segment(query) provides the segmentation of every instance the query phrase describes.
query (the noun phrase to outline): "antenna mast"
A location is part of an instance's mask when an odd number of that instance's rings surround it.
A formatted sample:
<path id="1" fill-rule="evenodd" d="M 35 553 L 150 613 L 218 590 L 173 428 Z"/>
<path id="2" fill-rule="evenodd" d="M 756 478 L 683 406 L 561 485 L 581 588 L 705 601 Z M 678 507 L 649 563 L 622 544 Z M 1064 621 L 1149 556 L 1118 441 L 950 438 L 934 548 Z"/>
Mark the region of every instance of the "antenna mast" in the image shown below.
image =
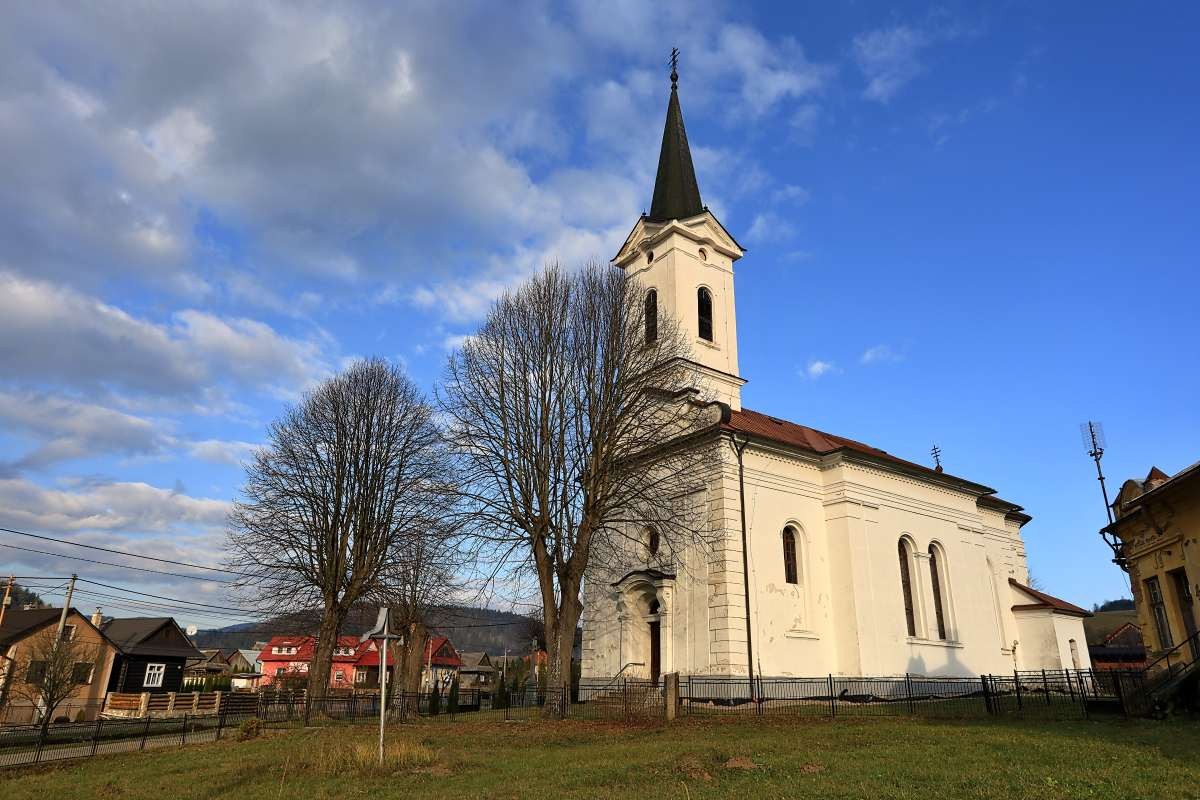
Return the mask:
<path id="1" fill-rule="evenodd" d="M 1114 557 L 1111 561 L 1124 571 L 1128 572 L 1128 562 L 1124 553 L 1124 544 L 1112 529 L 1114 522 L 1113 512 L 1108 498 L 1105 479 L 1102 469 L 1101 462 L 1106 443 L 1103 427 L 1099 422 L 1088 421 L 1080 425 L 1081 435 L 1086 453 L 1095 463 L 1098 478 L 1101 488 L 1108 520 L 1108 526 L 1101 530 L 1101 536 L 1113 551 Z"/>

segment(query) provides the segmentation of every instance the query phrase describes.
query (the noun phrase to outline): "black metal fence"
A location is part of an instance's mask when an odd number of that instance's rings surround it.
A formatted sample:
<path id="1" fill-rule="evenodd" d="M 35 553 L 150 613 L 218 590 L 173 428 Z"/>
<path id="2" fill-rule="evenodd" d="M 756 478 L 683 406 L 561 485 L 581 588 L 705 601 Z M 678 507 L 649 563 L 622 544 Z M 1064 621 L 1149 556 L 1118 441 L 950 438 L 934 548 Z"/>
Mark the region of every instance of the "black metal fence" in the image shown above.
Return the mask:
<path id="1" fill-rule="evenodd" d="M 1088 714 L 1087 694 L 1096 692 L 1088 672 L 1062 671 L 1037 671 L 1002 676 L 960 677 L 931 677 L 911 675 L 895 677 L 813 677 L 759 678 L 751 683 L 747 678 L 690 676 L 680 677 L 680 712 L 687 715 L 734 714 L 753 716 L 804 716 L 823 717 L 918 716 L 960 718 L 1014 714 L 1060 718 L 1082 718 Z"/>
<path id="2" fill-rule="evenodd" d="M 1083 671 L 1038 671 L 970 678 L 910 676 L 869 678 L 827 676 L 747 679 L 721 676 L 680 676 L 677 697 L 668 694 L 663 684 L 635 679 L 585 679 L 571 690 L 535 688 L 499 693 L 470 690 L 452 696 L 447 693 L 401 693 L 391 696 L 385 713 L 390 723 L 524 720 L 542 718 L 659 722 L 668 717 L 668 703 L 674 700 L 679 715 L 733 714 L 747 716 L 837 717 L 916 716 L 959 718 L 1016 715 L 1028 717 L 1069 719 L 1086 717 L 1092 704 L 1133 692 L 1125 677 L 1114 673 Z M 0 726 L 0 768 L 217 740 L 236 734 L 247 719 L 266 727 L 351 724 L 379 720 L 379 695 L 345 695 L 307 698 L 303 692 L 232 694 L 215 714 L 128 718 L 50 724 Z"/>

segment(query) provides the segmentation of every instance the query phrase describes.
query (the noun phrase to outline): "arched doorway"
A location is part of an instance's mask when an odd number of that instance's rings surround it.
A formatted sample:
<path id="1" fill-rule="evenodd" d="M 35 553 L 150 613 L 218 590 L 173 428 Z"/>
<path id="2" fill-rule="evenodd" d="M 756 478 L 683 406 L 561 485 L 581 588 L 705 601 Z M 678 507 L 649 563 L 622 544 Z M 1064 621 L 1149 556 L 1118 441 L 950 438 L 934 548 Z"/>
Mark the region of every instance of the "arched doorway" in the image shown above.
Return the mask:
<path id="1" fill-rule="evenodd" d="M 661 632 L 660 605 L 658 600 L 654 599 L 649 604 L 648 614 L 649 636 L 649 673 L 651 682 L 657 686 L 661 673 Z"/>

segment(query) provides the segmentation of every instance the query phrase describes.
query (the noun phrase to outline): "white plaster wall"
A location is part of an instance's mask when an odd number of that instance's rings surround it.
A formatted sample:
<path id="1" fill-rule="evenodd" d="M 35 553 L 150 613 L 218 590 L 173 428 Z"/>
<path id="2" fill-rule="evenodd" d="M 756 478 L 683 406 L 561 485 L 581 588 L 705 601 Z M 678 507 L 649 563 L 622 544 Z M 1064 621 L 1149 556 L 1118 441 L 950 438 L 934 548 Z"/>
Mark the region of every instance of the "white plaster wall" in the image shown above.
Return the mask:
<path id="1" fill-rule="evenodd" d="M 1081 618 L 1062 614 L 1053 614 L 1053 622 L 1060 664 L 1062 669 L 1075 669 L 1070 647 L 1070 640 L 1076 641 L 1079 664 L 1079 669 L 1091 669 L 1091 663 L 1086 641 L 1084 629 Z"/>

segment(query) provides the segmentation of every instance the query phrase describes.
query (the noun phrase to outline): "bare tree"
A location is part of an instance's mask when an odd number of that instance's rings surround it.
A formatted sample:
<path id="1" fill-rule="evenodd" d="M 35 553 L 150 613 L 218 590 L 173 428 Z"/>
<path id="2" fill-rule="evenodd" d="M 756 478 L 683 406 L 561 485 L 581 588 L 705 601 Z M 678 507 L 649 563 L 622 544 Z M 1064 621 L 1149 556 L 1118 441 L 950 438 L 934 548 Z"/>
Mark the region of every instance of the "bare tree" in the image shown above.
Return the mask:
<path id="1" fill-rule="evenodd" d="M 613 267 L 593 264 L 576 273 L 553 266 L 496 302 L 481 329 L 450 359 L 440 403 L 460 466 L 460 479 L 476 547 L 489 553 L 497 570 L 530 571 L 536 578 L 549 657 L 549 686 L 562 686 L 570 671 L 574 635 L 582 610 L 581 587 L 589 564 L 627 559 L 632 542 L 642 545 L 644 532 L 652 530 L 665 554 L 703 538 L 701 514 L 695 513 L 694 495 L 703 488 L 706 451 L 693 440 L 695 376 L 684 341 L 673 321 L 658 313 L 648 326 L 646 294 L 636 279 Z"/>
<path id="2" fill-rule="evenodd" d="M 317 387 L 270 426 L 267 446 L 258 451 L 248 469 L 243 501 L 236 504 L 230 519 L 228 567 L 247 576 L 239 582 L 241 592 L 268 614 L 320 608 L 317 645 L 307 681 L 310 694 L 321 694 L 327 686 L 335 643 L 349 612 L 362 601 L 390 602 L 403 588 L 415 552 L 433 549 L 446 538 L 446 521 L 452 496 L 450 464 L 431 409 L 413 383 L 396 366 L 379 359 L 361 361 Z"/>
<path id="3" fill-rule="evenodd" d="M 14 693 L 37 705 L 43 714 L 41 722 L 43 731 L 48 727 L 58 706 L 75 692 L 77 688 L 90 682 L 101 659 L 101 648 L 97 642 L 88 641 L 77 635 L 65 638 L 58 633 L 57 626 L 51 626 L 34 635 L 23 648 L 23 654 L 14 666 L 11 678 Z"/>

